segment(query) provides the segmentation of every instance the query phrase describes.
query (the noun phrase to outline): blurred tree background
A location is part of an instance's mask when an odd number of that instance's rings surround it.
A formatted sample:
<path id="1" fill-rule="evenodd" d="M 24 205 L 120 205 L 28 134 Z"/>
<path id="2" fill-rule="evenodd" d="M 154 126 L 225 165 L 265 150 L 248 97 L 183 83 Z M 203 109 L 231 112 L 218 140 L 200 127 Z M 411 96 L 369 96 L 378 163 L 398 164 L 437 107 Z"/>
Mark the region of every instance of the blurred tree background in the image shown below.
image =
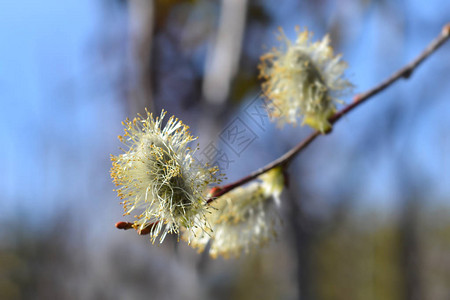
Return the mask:
<path id="1" fill-rule="evenodd" d="M 246 110 L 260 90 L 257 68 L 260 55 L 276 44 L 275 32 L 281 25 L 290 39 L 295 37 L 294 25 L 307 26 L 318 39 L 329 32 L 335 50 L 350 64 L 348 75 L 358 93 L 372 87 L 417 55 L 450 20 L 450 2 L 446 0 L 329 0 L 311 1 L 189 0 L 81 0 L 37 2 L 22 0 L 0 4 L 0 135 L 2 142 L 0 153 L 1 176 L 0 229 L 0 299 L 347 299 L 450 299 L 450 136 L 449 103 L 450 45 L 445 45 L 419 68 L 408 81 L 399 82 L 339 122 L 330 136 L 320 138 L 298 157 L 290 169 L 291 185 L 283 195 L 280 211 L 283 223 L 276 240 L 263 249 L 237 259 L 211 259 L 172 237 L 160 245 L 151 245 L 148 238 L 116 230 L 113 223 L 122 220 L 122 210 L 109 177 L 109 153 L 118 154 L 122 120 L 144 111 L 145 106 L 158 114 L 163 107 L 189 125 L 203 148 L 213 143 L 232 158 L 228 165 L 221 166 L 231 182 L 271 161 L 292 147 L 311 131 L 307 128 L 285 128 L 280 131 L 272 124 L 257 125 Z M 237 117 L 251 127 L 257 139 L 242 153 L 237 156 L 219 140 L 220 132 Z"/>

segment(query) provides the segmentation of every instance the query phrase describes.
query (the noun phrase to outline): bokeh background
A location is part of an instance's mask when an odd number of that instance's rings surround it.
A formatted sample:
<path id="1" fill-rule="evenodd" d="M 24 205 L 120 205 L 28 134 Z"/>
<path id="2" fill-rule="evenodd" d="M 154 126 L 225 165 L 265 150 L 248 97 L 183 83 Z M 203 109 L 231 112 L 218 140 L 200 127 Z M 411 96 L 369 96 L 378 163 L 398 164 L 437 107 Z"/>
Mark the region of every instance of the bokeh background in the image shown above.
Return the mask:
<path id="1" fill-rule="evenodd" d="M 113 224 L 124 219 L 109 176 L 110 154 L 120 154 L 118 135 L 122 133 L 121 121 L 148 108 L 158 114 L 163 108 L 187 122 L 203 147 L 213 143 L 234 160 L 224 168 L 231 182 L 271 161 L 289 149 L 309 133 L 311 129 L 286 127 L 280 131 L 273 125 L 257 126 L 246 111 L 259 91 L 257 66 L 260 55 L 277 44 L 275 33 L 280 25 L 290 39 L 295 37 L 295 25 L 309 28 L 318 39 L 329 32 L 335 50 L 349 63 L 348 76 L 355 85 L 354 93 L 366 91 L 419 54 L 450 20 L 450 2 L 446 0 L 323 0 L 317 1 L 181 0 L 87 0 L 45 1 L 17 0 L 0 3 L 0 246 L 0 299 L 450 299 L 450 293 L 450 44 L 445 45 L 419 68 L 408 81 L 399 82 L 350 114 L 336 125 L 331 135 L 320 138 L 298 157 L 290 169 L 291 186 L 283 195 L 280 213 L 283 223 L 276 240 L 263 249 L 237 259 L 212 259 L 169 236 L 163 244 L 152 245 L 148 238 L 115 229 Z M 256 140 L 238 156 L 220 141 L 219 135 L 237 116 L 255 132 Z"/>

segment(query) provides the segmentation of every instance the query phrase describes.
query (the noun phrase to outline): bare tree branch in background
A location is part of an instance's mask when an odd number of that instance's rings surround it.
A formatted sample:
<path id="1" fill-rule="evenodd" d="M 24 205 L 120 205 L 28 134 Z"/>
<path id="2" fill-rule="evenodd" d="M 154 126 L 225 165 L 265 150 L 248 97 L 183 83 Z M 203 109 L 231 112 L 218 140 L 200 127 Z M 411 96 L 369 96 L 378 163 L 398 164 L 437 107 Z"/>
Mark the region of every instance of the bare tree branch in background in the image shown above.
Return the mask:
<path id="1" fill-rule="evenodd" d="M 237 71 L 241 52 L 241 47 L 245 25 L 247 6 L 247 0 L 222 0 L 220 21 L 216 38 L 212 49 L 208 54 L 206 65 L 205 76 L 203 84 L 203 90 L 204 98 L 208 103 L 220 105 L 224 104 L 229 93 L 231 82 Z"/>
<path id="2" fill-rule="evenodd" d="M 129 17 L 132 63 L 132 68 L 130 72 L 131 80 L 131 85 L 128 97 L 130 111 L 136 113 L 143 112 L 146 107 L 153 112 L 152 90 L 151 83 L 151 52 L 153 39 L 154 19 L 154 4 L 153 0 L 129 0 Z"/>

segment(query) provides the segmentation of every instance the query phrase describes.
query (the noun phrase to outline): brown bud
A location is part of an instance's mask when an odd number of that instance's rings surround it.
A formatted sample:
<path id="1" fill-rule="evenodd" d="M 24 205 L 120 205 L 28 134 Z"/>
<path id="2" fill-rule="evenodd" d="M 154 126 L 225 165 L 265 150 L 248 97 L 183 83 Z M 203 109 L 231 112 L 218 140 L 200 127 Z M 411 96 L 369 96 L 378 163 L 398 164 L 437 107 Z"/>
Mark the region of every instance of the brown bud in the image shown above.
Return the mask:
<path id="1" fill-rule="evenodd" d="M 125 222 L 121 221 L 122 222 L 117 222 L 115 225 L 116 228 L 125 230 L 132 229 L 133 227 L 133 223 L 129 222 Z"/>

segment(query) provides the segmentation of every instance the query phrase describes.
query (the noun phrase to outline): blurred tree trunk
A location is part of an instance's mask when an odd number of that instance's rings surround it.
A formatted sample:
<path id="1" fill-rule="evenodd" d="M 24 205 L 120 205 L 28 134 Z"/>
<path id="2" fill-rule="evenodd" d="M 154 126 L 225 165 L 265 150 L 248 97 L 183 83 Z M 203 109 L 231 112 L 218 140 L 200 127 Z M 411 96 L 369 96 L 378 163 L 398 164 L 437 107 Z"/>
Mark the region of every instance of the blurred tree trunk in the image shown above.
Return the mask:
<path id="1" fill-rule="evenodd" d="M 129 23 L 131 44 L 131 70 L 129 70 L 129 79 L 131 86 L 129 87 L 128 96 L 129 109 L 132 114 L 138 113 L 142 113 L 146 107 L 151 111 L 154 110 L 152 98 L 151 71 L 151 63 L 154 27 L 154 4 L 153 0 L 128 0 Z"/>
<path id="2" fill-rule="evenodd" d="M 403 196 L 404 194 L 402 213 L 400 221 L 400 266 L 403 276 L 404 288 L 404 300 L 413 300 L 424 299 L 423 296 L 421 274 L 420 245 L 418 227 L 420 207 L 419 199 L 426 199 L 426 197 L 422 197 L 420 192 L 418 183 L 424 181 L 418 181 L 415 177 L 417 173 L 410 169 L 402 157 L 397 160 L 398 164 L 400 191 Z"/>
<path id="3" fill-rule="evenodd" d="M 293 236 L 293 241 L 296 253 L 297 261 L 297 280 L 299 299 L 306 300 L 317 299 L 313 293 L 314 280 L 313 267 L 312 247 L 313 241 L 313 233 L 310 229 L 309 223 L 311 223 L 310 217 L 303 210 L 301 201 L 298 200 L 298 193 L 289 189 L 286 197 L 288 201 L 288 223 L 291 228 Z"/>
<path id="4" fill-rule="evenodd" d="M 423 299 L 423 295 L 421 277 L 420 250 L 420 245 L 418 233 L 418 223 L 419 203 L 414 199 L 407 199 L 403 211 L 400 227 L 401 245 L 400 244 L 401 265 L 401 269 L 403 273 L 404 285 L 404 300 L 416 300 Z"/>
<path id="5" fill-rule="evenodd" d="M 221 3 L 221 8 L 219 26 L 217 30 L 217 34 L 213 45 L 208 53 L 203 84 L 203 94 L 206 102 L 214 105 L 223 106 L 226 104 L 232 82 L 238 70 L 241 53 L 241 48 L 246 22 L 247 0 L 223 0 Z"/>

